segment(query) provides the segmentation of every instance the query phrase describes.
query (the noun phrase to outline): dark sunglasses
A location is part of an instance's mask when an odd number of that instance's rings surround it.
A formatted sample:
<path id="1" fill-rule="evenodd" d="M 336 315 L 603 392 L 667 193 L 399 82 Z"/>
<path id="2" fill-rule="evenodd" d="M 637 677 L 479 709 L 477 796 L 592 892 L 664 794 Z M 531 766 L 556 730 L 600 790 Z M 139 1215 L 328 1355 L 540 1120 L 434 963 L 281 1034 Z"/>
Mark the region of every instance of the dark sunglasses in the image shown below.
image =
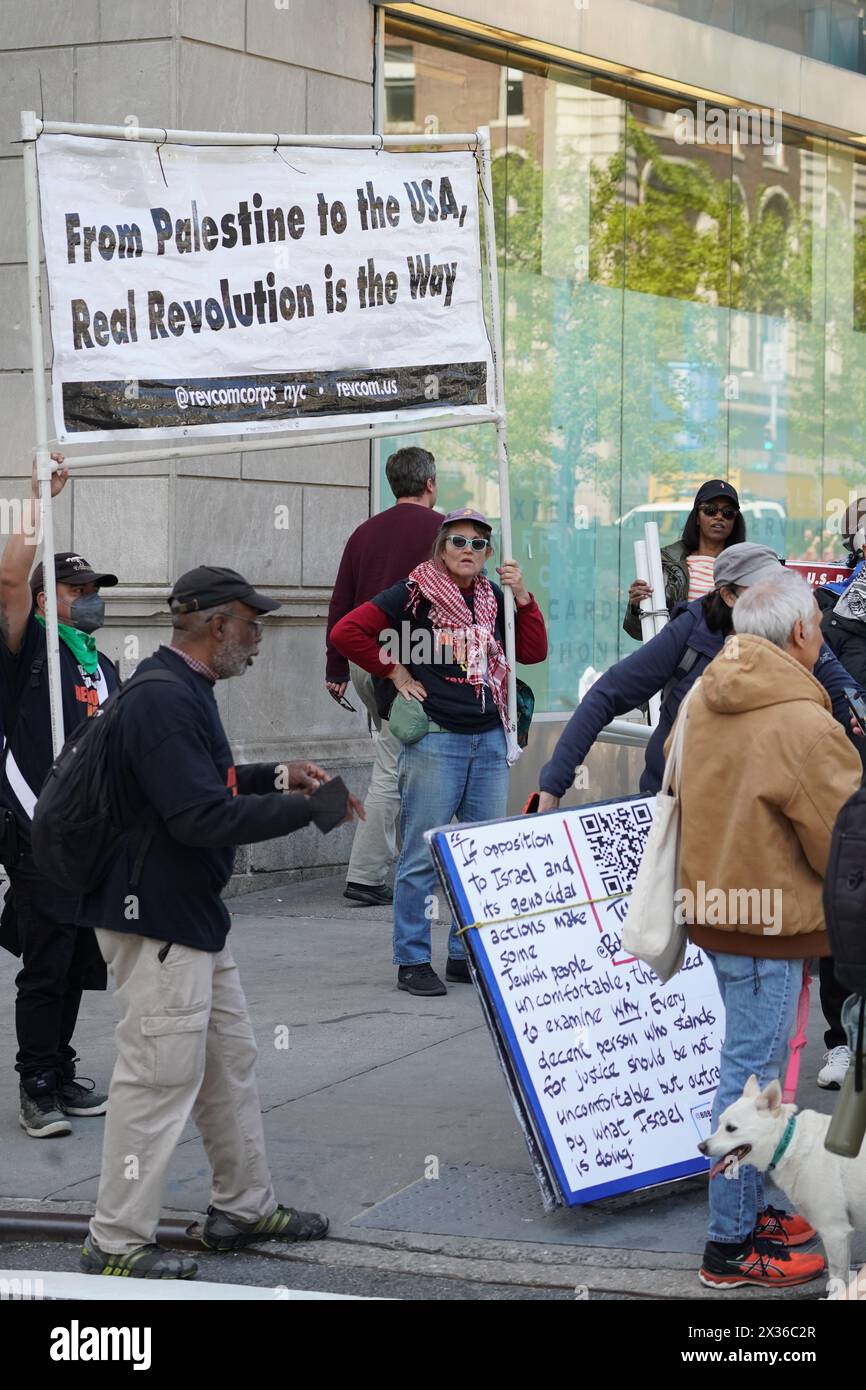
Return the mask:
<path id="1" fill-rule="evenodd" d="M 357 712 L 355 707 L 343 696 L 339 696 L 334 695 L 332 696 L 339 706 L 351 712 Z"/>
<path id="2" fill-rule="evenodd" d="M 488 541 L 480 537 L 471 538 L 460 534 L 453 534 L 448 536 L 448 540 L 456 549 L 462 550 L 469 546 L 474 552 L 480 552 L 486 549 L 488 545 Z"/>
<path id="3" fill-rule="evenodd" d="M 700 511 L 707 517 L 714 518 L 720 514 L 724 520 L 729 521 L 735 518 L 738 514 L 737 509 L 730 507 L 721 507 L 714 504 L 701 504 Z"/>

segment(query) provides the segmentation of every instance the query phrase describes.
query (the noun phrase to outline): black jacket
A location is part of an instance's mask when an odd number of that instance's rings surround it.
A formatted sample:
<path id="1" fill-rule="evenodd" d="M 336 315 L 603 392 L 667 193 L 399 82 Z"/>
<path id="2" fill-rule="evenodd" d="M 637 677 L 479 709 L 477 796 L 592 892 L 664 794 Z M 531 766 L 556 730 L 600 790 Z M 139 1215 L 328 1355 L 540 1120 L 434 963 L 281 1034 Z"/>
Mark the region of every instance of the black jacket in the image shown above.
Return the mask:
<path id="1" fill-rule="evenodd" d="M 605 672 L 586 694 L 559 739 L 550 761 L 542 768 L 539 780 L 540 789 L 562 797 L 574 781 L 576 769 L 583 763 L 599 733 L 614 718 L 636 708 L 667 687 L 658 724 L 647 744 L 645 766 L 640 781 L 640 794 L 649 795 L 659 792 L 665 763 L 664 745 L 685 694 L 724 644 L 724 634 L 707 627 L 703 598 L 675 608 L 671 621 L 656 636 Z M 857 684 L 824 643 L 813 673 L 829 694 L 834 715 L 849 732 L 850 711 L 844 698 L 844 686 Z M 682 669 L 688 648 L 698 652 L 688 672 Z M 863 738 L 853 742 L 863 759 Z"/>
<path id="2" fill-rule="evenodd" d="M 165 646 L 152 656 L 140 664 L 137 670 L 166 669 L 177 679 L 172 682 L 148 682 L 129 692 L 112 736 L 109 769 L 112 799 L 124 824 L 140 824 L 128 837 L 103 884 L 83 900 L 77 921 L 86 925 L 158 938 L 214 952 L 223 948 L 231 919 L 220 896 L 232 873 L 235 846 L 281 836 L 309 824 L 314 814 L 306 796 L 277 791 L 275 764 L 234 765 L 210 681 Z M 155 830 L 140 865 L 140 879 L 132 882 L 148 814 L 156 812 Z"/>

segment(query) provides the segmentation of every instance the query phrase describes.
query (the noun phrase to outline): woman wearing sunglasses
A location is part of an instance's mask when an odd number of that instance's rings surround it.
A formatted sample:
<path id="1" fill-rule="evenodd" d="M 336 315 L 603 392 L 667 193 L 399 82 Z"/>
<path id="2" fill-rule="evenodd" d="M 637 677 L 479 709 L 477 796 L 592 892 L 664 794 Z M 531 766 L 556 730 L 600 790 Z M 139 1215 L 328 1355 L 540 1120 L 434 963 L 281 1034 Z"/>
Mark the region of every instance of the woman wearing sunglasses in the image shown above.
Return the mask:
<path id="1" fill-rule="evenodd" d="M 732 610 L 741 592 L 752 585 L 779 576 L 782 561 L 771 548 L 753 543 L 740 543 L 725 549 L 714 565 L 714 590 L 702 598 L 680 605 L 661 632 L 604 672 L 581 700 L 539 776 L 540 797 L 539 812 L 555 809 L 574 783 L 575 776 L 602 730 L 614 719 L 643 704 L 656 694 L 662 694 L 659 722 L 646 746 L 645 764 L 639 785 L 640 795 L 647 796 L 659 792 L 665 764 L 664 745 L 684 696 L 722 649 L 727 636 L 733 631 Z M 858 685 L 824 642 L 812 673 L 829 695 L 833 713 L 846 730 L 860 742 L 845 695 L 845 688 Z"/>
<path id="2" fill-rule="evenodd" d="M 670 613 L 679 602 L 691 602 L 713 591 L 713 565 L 715 559 L 726 547 L 746 541 L 746 530 L 736 491 L 729 483 L 721 480 L 706 481 L 699 489 L 679 541 L 660 549 L 665 585 L 665 603 Z M 646 582 L 636 579 L 629 588 L 629 600 L 623 625 L 624 630 L 638 641 L 641 637 L 640 602 L 653 592 Z"/>
<path id="3" fill-rule="evenodd" d="M 398 988 L 424 997 L 448 992 L 431 966 L 431 907 L 437 891 L 434 865 L 423 834 L 455 819 L 468 822 L 495 819 L 505 814 L 509 766 L 518 754 L 507 728 L 507 665 L 504 652 L 504 591 L 481 572 L 492 554 L 490 523 L 476 509 L 467 507 L 447 515 L 435 541 L 430 560 L 417 566 L 409 576 L 343 617 L 331 631 L 331 642 L 343 655 L 374 675 L 378 710 L 402 743 L 398 764 L 402 847 L 394 886 L 394 962 L 398 967 Z M 515 561 L 505 561 L 496 572 L 515 597 L 516 660 L 531 665 L 547 659 L 547 639 L 544 621 Z M 452 924 L 445 979 L 462 983 L 470 980 L 463 941 Z"/>

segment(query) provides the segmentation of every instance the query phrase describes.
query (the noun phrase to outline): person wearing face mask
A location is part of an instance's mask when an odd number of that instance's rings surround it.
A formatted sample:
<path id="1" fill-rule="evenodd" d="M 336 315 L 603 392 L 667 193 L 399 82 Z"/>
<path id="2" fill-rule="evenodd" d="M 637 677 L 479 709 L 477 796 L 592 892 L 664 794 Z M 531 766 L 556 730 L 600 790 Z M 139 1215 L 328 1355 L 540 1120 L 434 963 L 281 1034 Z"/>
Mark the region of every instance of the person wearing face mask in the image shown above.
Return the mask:
<path id="1" fill-rule="evenodd" d="M 163 1251 L 154 1241 L 169 1165 L 188 1120 L 198 1126 L 212 1171 L 212 1202 L 200 1237 L 207 1248 L 226 1252 L 263 1239 L 293 1242 L 324 1238 L 328 1219 L 278 1204 L 269 1172 L 255 1072 L 256 1046 L 243 991 L 227 940 L 231 920 L 221 895 L 231 875 L 236 846 L 275 838 L 314 823 L 323 834 L 364 811 L 342 783 L 311 762 L 235 765 L 215 699 L 216 682 L 239 676 L 252 666 L 263 636 L 263 617 L 281 606 L 229 568 L 201 565 L 178 578 L 170 597 L 172 640 L 140 663 L 122 698 L 108 746 L 108 778 L 113 814 L 127 832 L 102 883 L 81 901 L 80 920 L 93 927 L 112 974 L 120 1019 L 116 1032 L 118 1055 L 111 1081 L 99 1192 L 80 1266 L 86 1274 L 157 1279 L 194 1277 L 195 1262 Z M 129 1180 L 129 1155 L 139 1160 L 134 1182 Z"/>
<path id="2" fill-rule="evenodd" d="M 34 466 L 31 503 L 23 507 L 0 560 L 0 719 L 7 738 L 0 779 L 0 799 L 17 841 L 17 854 L 6 835 L 5 865 L 11 883 L 0 942 L 21 958 L 15 1011 L 18 1048 L 16 1067 L 20 1080 L 19 1124 L 31 1138 L 70 1134 L 70 1116 L 103 1116 L 108 1098 L 84 1078 L 76 1078 L 76 1053 L 72 1041 L 83 990 L 106 987 L 106 971 L 93 932 L 76 928 L 77 899 L 48 882 L 35 868 L 30 845 L 30 824 L 36 799 L 54 758 L 49 697 L 43 566 L 40 562 L 29 579 L 37 543 L 38 491 Z M 88 718 L 119 684 L 115 666 L 97 647 L 93 633 L 104 624 L 104 602 L 98 590 L 118 584 L 115 574 L 97 572 L 79 553 L 55 553 L 62 707 L 66 736 Z M 51 495 L 56 498 L 68 483 L 62 455 L 51 456 L 61 466 L 52 476 Z"/>

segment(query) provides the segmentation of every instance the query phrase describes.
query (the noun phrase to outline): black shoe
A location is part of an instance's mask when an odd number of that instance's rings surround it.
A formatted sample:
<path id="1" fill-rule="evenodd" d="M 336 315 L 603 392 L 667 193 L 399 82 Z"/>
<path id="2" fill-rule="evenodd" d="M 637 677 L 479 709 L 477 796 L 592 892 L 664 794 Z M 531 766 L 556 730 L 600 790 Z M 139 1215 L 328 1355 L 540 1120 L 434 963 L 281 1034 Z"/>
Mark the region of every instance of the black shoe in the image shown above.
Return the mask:
<path id="1" fill-rule="evenodd" d="M 445 976 L 446 981 L 453 982 L 458 982 L 471 983 L 471 977 L 468 962 L 465 958 L 455 958 L 449 956 L 447 960 Z"/>
<path id="2" fill-rule="evenodd" d="M 345 898 L 357 901 L 369 906 L 380 906 L 392 904 L 393 899 L 393 891 L 387 884 L 373 885 L 347 882 L 343 895 Z"/>
<path id="3" fill-rule="evenodd" d="M 447 994 L 446 987 L 428 962 L 422 964 L 399 966 L 398 971 L 398 989 L 403 990 L 417 996 L 438 996 Z"/>
<path id="4" fill-rule="evenodd" d="M 302 1212 L 279 1205 L 272 1214 L 255 1222 L 244 1222 L 212 1207 L 208 1208 L 207 1218 L 201 1236 L 202 1243 L 210 1249 L 222 1252 L 238 1249 L 253 1243 L 276 1240 L 294 1243 L 322 1239 L 328 1234 L 329 1219 L 316 1213 Z"/>
<path id="5" fill-rule="evenodd" d="M 89 1235 L 82 1249 L 80 1264 L 81 1271 L 88 1274 L 149 1279 L 193 1279 L 198 1267 L 192 1258 L 170 1255 L 155 1244 L 151 1244 L 125 1255 L 112 1254 L 101 1250 Z"/>
<path id="6" fill-rule="evenodd" d="M 22 1086 L 20 1090 L 19 1123 L 29 1136 L 37 1138 L 67 1135 L 71 1133 L 72 1127 L 62 1108 L 56 1091 L 43 1093 L 32 1097 Z"/>
<path id="7" fill-rule="evenodd" d="M 77 1078 L 73 1076 L 60 1080 L 58 1087 L 58 1098 L 63 1114 L 84 1117 L 97 1117 L 105 1114 L 108 1106 L 108 1096 L 96 1091 L 94 1081 L 88 1078 Z"/>

